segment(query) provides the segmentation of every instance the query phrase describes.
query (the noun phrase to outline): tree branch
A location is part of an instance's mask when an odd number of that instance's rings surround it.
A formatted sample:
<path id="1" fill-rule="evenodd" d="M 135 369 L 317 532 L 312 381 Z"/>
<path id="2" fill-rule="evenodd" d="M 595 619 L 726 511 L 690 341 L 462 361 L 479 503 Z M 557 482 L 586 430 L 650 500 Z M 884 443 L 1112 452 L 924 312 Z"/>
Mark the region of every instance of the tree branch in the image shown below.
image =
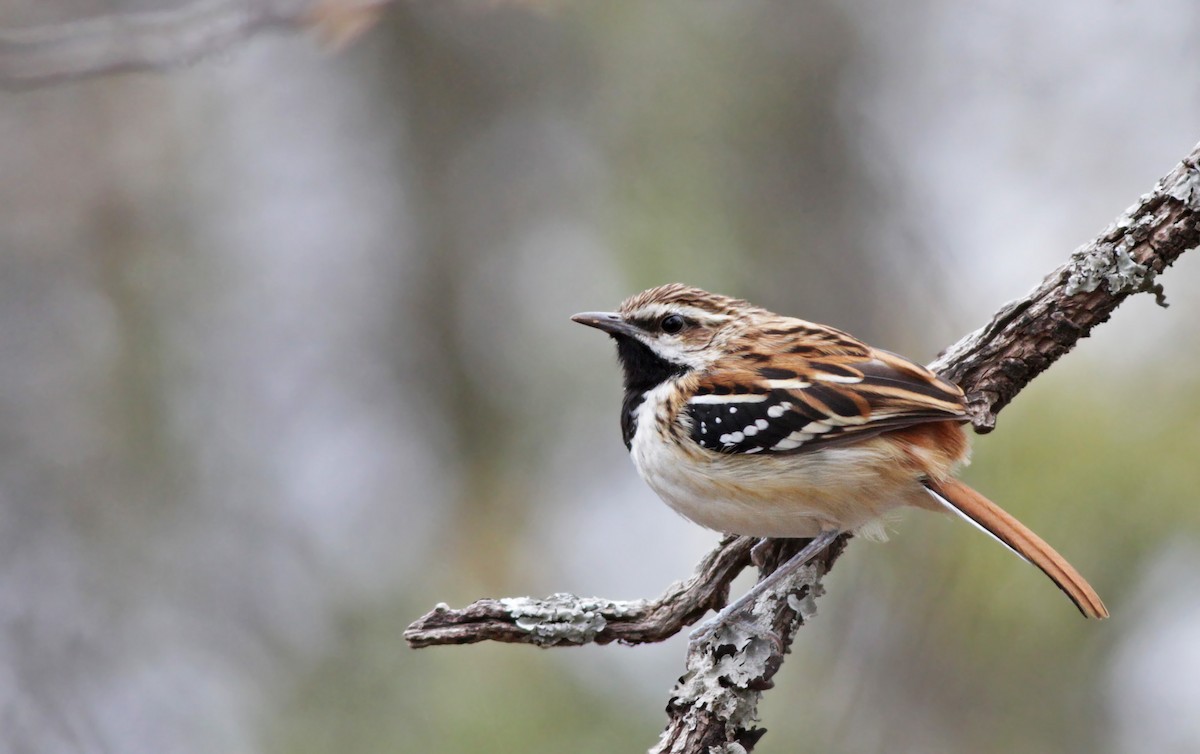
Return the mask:
<path id="1" fill-rule="evenodd" d="M 728 535 L 700 562 L 692 579 L 672 584 L 660 598 L 652 602 L 643 600 L 617 601 L 598 598 L 582 598 L 561 592 L 541 601 L 530 598 L 483 599 L 461 610 L 453 610 L 441 604 L 409 626 L 403 634 L 411 647 L 418 648 L 442 644 L 466 644 L 488 640 L 512 643 L 529 643 L 544 647 L 619 642 L 627 644 L 659 642 L 675 634 L 711 609 L 719 609 L 727 601 L 729 584 L 750 562 L 750 551 L 758 540 L 752 537 Z"/>
<path id="2" fill-rule="evenodd" d="M 1200 145 L 1095 239 L 1077 249 L 1066 263 L 1052 272 L 1028 296 L 1003 306 L 987 325 L 952 345 L 929 367 L 960 386 L 968 393 L 969 407 L 976 430 L 984 434 L 994 428 L 997 413 L 1035 377 L 1068 352 L 1097 325 L 1107 320 L 1115 308 L 1131 295 L 1141 292 L 1153 292 L 1159 304 L 1166 307 L 1164 292 L 1155 279 L 1183 253 L 1200 244 L 1200 166 Z"/>
<path id="3" fill-rule="evenodd" d="M 930 367 L 965 389 L 975 429 L 983 433 L 994 428 L 996 415 L 1018 392 L 1107 318 L 1120 303 L 1137 292 L 1152 292 L 1165 307 L 1164 295 L 1155 277 L 1200 241 L 1200 147 L 1193 151 L 1100 235 L 1074 252 L 1067 263 L 1050 273 L 1027 297 L 1003 306 L 988 324 L 947 349 Z M 669 723 L 653 753 L 749 752 L 765 730 L 754 727 L 758 699 L 783 661 L 796 631 L 815 612 L 814 601 L 822 593 L 821 580 L 844 549 L 846 538 L 837 540 L 824 554 L 759 599 L 752 612 L 752 630 L 723 631 L 712 641 L 689 649 L 686 672 L 674 689 L 668 708 Z M 413 647 L 495 640 L 553 646 L 566 644 L 659 641 L 695 621 L 710 607 L 723 606 L 731 580 L 749 563 L 750 537 L 726 537 L 701 563 L 692 579 L 671 589 L 654 603 L 625 602 L 557 595 L 549 599 L 482 600 L 457 612 L 442 605 L 410 626 L 404 635 Z M 771 540 L 759 574 L 767 574 L 804 544 L 803 540 Z"/>

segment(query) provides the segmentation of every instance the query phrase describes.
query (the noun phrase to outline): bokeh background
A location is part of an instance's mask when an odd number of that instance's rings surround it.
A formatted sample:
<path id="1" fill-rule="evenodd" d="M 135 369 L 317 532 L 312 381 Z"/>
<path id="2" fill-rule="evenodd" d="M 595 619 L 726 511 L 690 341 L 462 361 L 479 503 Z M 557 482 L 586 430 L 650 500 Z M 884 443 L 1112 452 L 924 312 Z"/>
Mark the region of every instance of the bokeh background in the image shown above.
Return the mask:
<path id="1" fill-rule="evenodd" d="M 924 361 L 1031 287 L 1118 214 L 1200 140 L 1200 10 L 1194 2 L 869 0 L 490 3 L 398 2 L 358 43 L 332 57 L 303 35 L 261 36 L 194 66 L 0 93 L 0 751 L 41 753 L 330 754 L 345 752 L 616 752 L 645 750 L 660 732 L 667 692 L 682 670 L 683 644 L 545 651 L 515 645 L 408 650 L 401 631 L 435 602 L 560 591 L 647 598 L 684 576 L 718 538 L 672 515 L 637 478 L 618 437 L 619 377 L 610 344 L 567 319 L 663 281 L 687 281 L 847 330 Z M 949 517 L 906 515 L 888 544 L 853 544 L 763 706 L 763 752 L 1194 752 L 1200 749 L 1200 378 L 1200 253 L 1164 276 L 1170 310 L 1140 296 L 1021 395 L 977 448 L 966 478 L 1054 542 L 1097 586 L 1115 617 L 1087 624 L 1041 575 Z M 0 25 L 14 27 L 172 6 L 167 2 L 2 0 Z"/>

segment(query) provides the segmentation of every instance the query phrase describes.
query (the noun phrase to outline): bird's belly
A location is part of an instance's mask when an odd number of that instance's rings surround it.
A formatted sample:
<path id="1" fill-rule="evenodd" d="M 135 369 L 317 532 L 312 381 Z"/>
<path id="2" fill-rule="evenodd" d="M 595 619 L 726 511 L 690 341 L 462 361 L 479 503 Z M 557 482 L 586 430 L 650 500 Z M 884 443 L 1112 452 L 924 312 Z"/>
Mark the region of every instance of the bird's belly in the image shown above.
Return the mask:
<path id="1" fill-rule="evenodd" d="M 667 445 L 635 439 L 630 452 L 641 476 L 670 507 L 698 524 L 727 533 L 779 537 L 810 537 L 822 530 L 854 531 L 872 524 L 891 509 L 908 504 L 921 504 L 918 480 L 890 456 L 888 444 L 871 441 L 794 455 L 728 455 L 698 450 L 684 454 L 667 452 Z"/>

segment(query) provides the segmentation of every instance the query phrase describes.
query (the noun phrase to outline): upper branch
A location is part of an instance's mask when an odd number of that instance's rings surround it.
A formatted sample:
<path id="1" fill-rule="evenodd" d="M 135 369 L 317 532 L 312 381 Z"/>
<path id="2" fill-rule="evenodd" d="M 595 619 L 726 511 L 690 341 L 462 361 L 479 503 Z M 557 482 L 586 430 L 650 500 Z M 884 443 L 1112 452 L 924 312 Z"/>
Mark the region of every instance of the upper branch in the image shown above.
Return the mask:
<path id="1" fill-rule="evenodd" d="M 1106 319 L 1131 294 L 1152 291 L 1161 305 L 1167 304 L 1155 277 L 1186 251 L 1200 244 L 1200 144 L 1173 169 L 1095 239 L 1077 249 L 1066 263 L 1049 274 L 1028 296 L 1005 305 L 986 326 L 968 335 L 945 351 L 930 368 L 964 388 L 975 428 L 986 433 L 995 427 L 996 415 L 1024 387 Z"/>

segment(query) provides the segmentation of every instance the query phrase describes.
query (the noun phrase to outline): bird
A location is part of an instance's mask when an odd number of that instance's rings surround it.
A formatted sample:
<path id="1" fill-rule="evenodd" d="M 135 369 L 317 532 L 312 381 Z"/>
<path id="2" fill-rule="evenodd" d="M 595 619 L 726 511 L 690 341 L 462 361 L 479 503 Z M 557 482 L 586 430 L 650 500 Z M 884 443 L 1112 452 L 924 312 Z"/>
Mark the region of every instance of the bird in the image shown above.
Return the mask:
<path id="1" fill-rule="evenodd" d="M 571 318 L 614 338 L 625 389 L 620 418 L 622 437 L 639 475 L 668 506 L 697 524 L 720 532 L 764 538 L 801 538 L 811 540 L 800 551 L 691 635 L 694 643 L 734 620 L 760 595 L 818 555 L 843 533 L 880 536 L 889 513 L 903 507 L 948 511 L 975 525 L 1047 575 L 1087 618 L 1102 619 L 1110 614 L 1095 590 L 1069 562 L 1019 520 L 954 476 L 969 458 L 966 401 L 963 389 L 904 357 L 875 347 L 833 327 L 777 314 L 743 300 L 672 282 L 628 297 L 615 312 L 582 312 Z"/>

